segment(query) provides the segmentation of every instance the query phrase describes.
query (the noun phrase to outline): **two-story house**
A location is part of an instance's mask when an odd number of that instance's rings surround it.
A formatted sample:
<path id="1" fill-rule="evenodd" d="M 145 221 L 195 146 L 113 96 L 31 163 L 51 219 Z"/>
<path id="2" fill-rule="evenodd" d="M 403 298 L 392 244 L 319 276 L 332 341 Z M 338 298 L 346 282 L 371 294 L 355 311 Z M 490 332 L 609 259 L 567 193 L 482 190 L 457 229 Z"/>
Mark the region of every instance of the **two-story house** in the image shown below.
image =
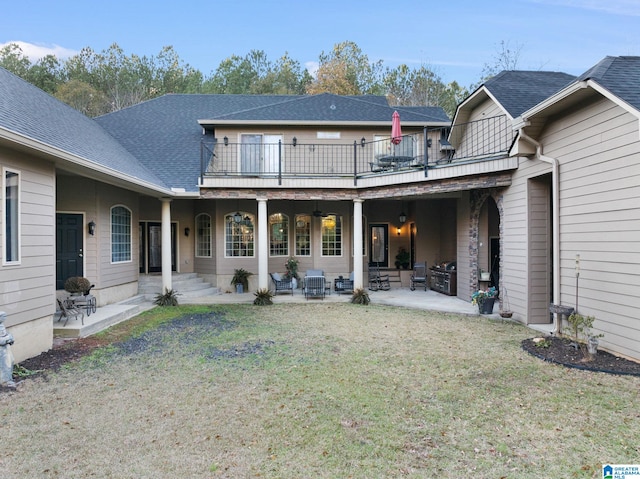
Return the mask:
<path id="1" fill-rule="evenodd" d="M 91 278 L 99 306 L 135 295 L 140 275 L 162 273 L 164 288 L 171 288 L 171 271 L 197 273 L 224 290 L 237 267 L 253 272 L 251 288 L 269 287 L 269 272 L 282 271 L 289 256 L 299 260 L 300 270 L 323 269 L 329 278 L 354 272 L 356 286 L 366 287 L 369 266 L 393 268 L 396 252 L 404 247 L 413 262 L 426 261 L 429 267 L 456 266 L 457 288 L 453 293 L 465 301 L 482 285 L 480 270 L 488 271 L 518 321 L 557 329 L 560 320 L 549 313 L 549 303 L 575 305 L 578 291 L 581 313 L 594 315 L 604 348 L 640 360 L 638 319 L 631 306 L 639 304 L 640 259 L 636 251 L 640 238 L 637 199 L 640 194 L 639 85 L 640 63 L 636 57 L 609 58 L 579 78 L 556 72 L 505 72 L 486 82 L 459 106 L 452 124 L 440 108 L 389 106 L 384 96 L 168 95 L 92 120 L 85 117 L 5 71 L 0 69 L 0 164 L 3 170 L 0 287 L 1 308 L 8 313 L 7 325 L 16 338 L 16 358 L 24 358 L 50 348 L 55 295 L 66 277 L 80 274 Z M 403 141 L 396 143 L 390 138 L 393 111 L 400 114 Z M 576 289 L 575 266 L 580 255 L 580 286 Z"/>

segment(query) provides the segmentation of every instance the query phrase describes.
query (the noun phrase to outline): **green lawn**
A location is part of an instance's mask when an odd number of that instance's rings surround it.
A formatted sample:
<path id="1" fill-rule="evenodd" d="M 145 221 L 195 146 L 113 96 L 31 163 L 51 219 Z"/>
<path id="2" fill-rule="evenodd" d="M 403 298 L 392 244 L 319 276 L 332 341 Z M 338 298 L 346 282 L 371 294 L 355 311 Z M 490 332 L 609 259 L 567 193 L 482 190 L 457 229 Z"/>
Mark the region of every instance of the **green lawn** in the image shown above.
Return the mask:
<path id="1" fill-rule="evenodd" d="M 601 477 L 601 463 L 637 463 L 640 456 L 640 378 L 615 376 L 569 369 L 543 362 L 521 351 L 520 340 L 535 335 L 531 330 L 510 322 L 376 305 L 362 306 L 340 303 L 317 303 L 258 307 L 250 305 L 154 309 L 101 335 L 119 342 L 45 379 L 26 380 L 15 393 L 0 393 L 0 435 L 4 440 L 0 461 L 3 478 L 45 477 L 220 478 L 391 478 L 399 477 L 482 478 Z"/>

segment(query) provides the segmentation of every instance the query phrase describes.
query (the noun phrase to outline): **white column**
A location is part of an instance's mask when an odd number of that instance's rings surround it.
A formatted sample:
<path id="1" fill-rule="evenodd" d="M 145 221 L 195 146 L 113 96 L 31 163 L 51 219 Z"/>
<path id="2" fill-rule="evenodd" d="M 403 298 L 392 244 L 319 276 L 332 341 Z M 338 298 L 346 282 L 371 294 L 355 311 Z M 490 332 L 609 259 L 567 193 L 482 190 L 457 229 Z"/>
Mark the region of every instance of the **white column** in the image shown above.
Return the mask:
<path id="1" fill-rule="evenodd" d="M 267 199 L 258 199 L 258 218 L 257 222 L 258 226 L 258 241 L 257 245 L 258 261 L 258 289 L 264 289 L 269 287 L 268 263 L 269 255 L 268 230 Z"/>
<path id="2" fill-rule="evenodd" d="M 161 253 L 162 275 L 162 281 L 163 289 L 162 293 L 172 290 L 171 251 L 171 212 L 170 205 L 172 200 L 169 198 L 161 198 L 162 205 L 161 226 Z"/>
<path id="3" fill-rule="evenodd" d="M 363 227 L 362 229 L 363 219 L 362 215 L 363 207 L 363 200 L 359 199 L 353 199 L 353 240 L 354 276 L 354 289 L 358 289 L 363 288 L 363 257 L 362 253 L 363 249 Z"/>

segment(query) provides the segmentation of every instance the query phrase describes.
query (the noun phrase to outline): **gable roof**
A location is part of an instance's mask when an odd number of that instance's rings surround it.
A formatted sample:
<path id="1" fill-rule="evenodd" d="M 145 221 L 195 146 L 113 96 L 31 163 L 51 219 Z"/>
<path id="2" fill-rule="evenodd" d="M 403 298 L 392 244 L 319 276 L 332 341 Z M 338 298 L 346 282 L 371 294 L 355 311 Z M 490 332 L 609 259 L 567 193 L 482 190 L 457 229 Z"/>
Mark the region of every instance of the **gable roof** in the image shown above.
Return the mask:
<path id="1" fill-rule="evenodd" d="M 54 155 L 58 166 L 71 170 L 82 167 L 85 172 L 93 172 L 114 176 L 131 183 L 136 183 L 145 188 L 165 190 L 166 186 L 159 178 L 143 166 L 120 144 L 93 120 L 6 70 L 0 67 L 0 137 Z"/>
<path id="2" fill-rule="evenodd" d="M 578 77 L 577 81 L 593 80 L 616 96 L 624 101 L 640 112 L 640 56 L 618 56 L 620 57 L 607 56 L 597 64 Z"/>
<path id="3" fill-rule="evenodd" d="M 498 74 L 479 87 L 458 105 L 453 123 L 460 124 L 468 121 L 472 111 L 479 105 L 489 99 L 496 103 L 512 120 L 528 109 L 542 101 L 561 89 L 574 80 L 574 76 L 561 72 L 508 70 Z"/>
<path id="4" fill-rule="evenodd" d="M 575 80 L 574 76 L 560 72 L 532 71 L 503 71 L 486 82 L 484 86 L 509 114 L 513 118 L 552 95 Z"/>
<path id="5" fill-rule="evenodd" d="M 218 94 L 172 94 L 162 96 L 94 119 L 127 149 L 134 156 L 172 187 L 183 188 L 187 191 L 198 191 L 198 179 L 200 175 L 200 144 L 203 137 L 203 127 L 209 129 L 223 125 L 356 125 L 391 125 L 393 111 L 397 109 L 401 114 L 403 125 L 447 125 L 451 122 L 441 107 L 389 107 L 385 96 L 343 96 L 331 94 L 307 95 L 240 95 Z"/>

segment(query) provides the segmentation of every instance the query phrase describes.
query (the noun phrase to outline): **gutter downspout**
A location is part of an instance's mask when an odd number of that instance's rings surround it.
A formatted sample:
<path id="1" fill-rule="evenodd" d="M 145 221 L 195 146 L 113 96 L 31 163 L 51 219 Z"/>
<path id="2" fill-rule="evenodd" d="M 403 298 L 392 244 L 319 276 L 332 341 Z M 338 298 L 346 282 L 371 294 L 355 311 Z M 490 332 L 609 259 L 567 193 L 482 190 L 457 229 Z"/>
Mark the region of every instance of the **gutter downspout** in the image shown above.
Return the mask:
<path id="1" fill-rule="evenodd" d="M 552 240 L 553 248 L 553 296 L 555 304 L 559 304 L 560 296 L 560 259 L 559 210 L 559 163 L 557 159 L 543 155 L 542 149 L 542 144 L 527 135 L 522 128 L 518 128 L 518 136 L 536 147 L 535 158 L 552 165 L 552 218 L 553 236 Z M 561 319 L 557 313 L 552 334 L 556 335 L 561 333 Z"/>

